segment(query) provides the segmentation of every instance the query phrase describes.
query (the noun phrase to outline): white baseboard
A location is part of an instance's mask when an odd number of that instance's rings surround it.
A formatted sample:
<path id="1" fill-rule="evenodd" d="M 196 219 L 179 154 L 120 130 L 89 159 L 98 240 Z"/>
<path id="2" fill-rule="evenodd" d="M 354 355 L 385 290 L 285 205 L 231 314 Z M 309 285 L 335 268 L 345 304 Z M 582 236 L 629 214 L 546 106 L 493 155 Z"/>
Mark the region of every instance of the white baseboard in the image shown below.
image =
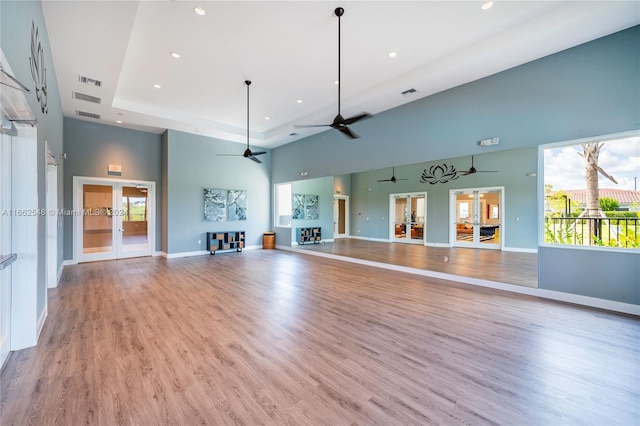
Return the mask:
<path id="1" fill-rule="evenodd" d="M 537 254 L 538 252 L 537 248 L 530 249 L 528 248 L 522 248 L 508 247 L 504 247 L 503 246 L 502 251 L 509 252 L 515 252 L 526 253 Z"/>
<path id="2" fill-rule="evenodd" d="M 39 319 L 38 318 L 36 337 L 36 341 L 33 345 L 37 344 L 37 342 L 41 333 L 43 327 L 45 323 L 46 319 L 48 315 L 48 308 L 49 307 L 45 306 L 41 315 Z"/>
<path id="3" fill-rule="evenodd" d="M 63 268 L 65 266 L 67 266 L 77 265 L 79 263 L 74 259 L 70 259 L 72 260 L 64 260 L 62 264 Z"/>
<path id="4" fill-rule="evenodd" d="M 484 287 L 537 297 L 580 305 L 634 315 L 640 316 L 640 305 L 631 304 L 549 290 L 528 287 L 450 274 L 396 265 L 377 262 L 361 259 L 347 257 L 326 253 L 309 250 L 303 250 L 293 249 L 289 247 L 283 247 L 283 249 L 298 253 L 322 257 L 370 266 L 413 274 Z"/>
<path id="5" fill-rule="evenodd" d="M 162 257 L 167 258 L 167 254 L 165 252 L 161 251 L 156 251 L 151 255 L 154 257 Z"/>
<path id="6" fill-rule="evenodd" d="M 56 287 L 57 287 L 60 282 L 64 268 L 65 264 L 64 261 L 63 261 L 59 268 L 57 276 Z"/>
<path id="7" fill-rule="evenodd" d="M 208 254 L 210 254 L 210 252 L 205 250 L 200 250 L 198 251 L 185 252 L 173 253 L 165 254 L 166 258 L 169 259 L 197 256 Z"/>
<path id="8" fill-rule="evenodd" d="M 387 242 L 391 242 L 391 240 L 389 239 L 379 238 L 365 237 L 355 236 L 351 236 L 348 238 L 363 240 L 370 241 Z"/>
<path id="9" fill-rule="evenodd" d="M 200 250 L 198 251 L 171 253 L 167 254 L 162 252 L 162 255 L 169 259 L 188 257 L 206 255 L 210 255 L 210 252 L 206 250 Z M 241 250 L 251 250 L 262 249 L 262 245 L 254 245 L 250 246 L 246 246 Z M 232 252 L 231 250 L 227 252 Z"/>
<path id="10" fill-rule="evenodd" d="M 445 248 L 451 248 L 452 246 L 451 244 L 447 243 L 431 243 L 427 242 L 423 245 L 428 247 Z"/>

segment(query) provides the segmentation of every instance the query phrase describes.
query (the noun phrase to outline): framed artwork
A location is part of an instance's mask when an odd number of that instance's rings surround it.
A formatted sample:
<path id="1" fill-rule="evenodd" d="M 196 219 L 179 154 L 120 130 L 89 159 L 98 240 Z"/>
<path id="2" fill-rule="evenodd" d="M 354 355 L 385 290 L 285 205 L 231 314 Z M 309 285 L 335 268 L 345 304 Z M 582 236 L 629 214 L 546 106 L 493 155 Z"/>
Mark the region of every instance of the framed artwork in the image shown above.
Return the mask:
<path id="1" fill-rule="evenodd" d="M 204 221 L 210 221 L 221 222 L 226 220 L 227 214 L 227 190 L 220 189 L 204 188 Z"/>
<path id="2" fill-rule="evenodd" d="M 301 194 L 293 194 L 292 207 L 292 219 L 305 219 L 304 213 L 305 195 Z"/>
<path id="3" fill-rule="evenodd" d="M 227 208 L 227 221 L 243 221 L 247 220 L 247 190 L 229 190 L 227 200 L 228 201 Z"/>
<path id="4" fill-rule="evenodd" d="M 319 215 L 319 211 L 318 207 L 319 203 L 319 195 L 305 195 L 305 219 L 318 219 Z"/>
<path id="5" fill-rule="evenodd" d="M 319 195 L 293 194 L 292 207 L 292 219 L 318 219 L 319 215 Z"/>

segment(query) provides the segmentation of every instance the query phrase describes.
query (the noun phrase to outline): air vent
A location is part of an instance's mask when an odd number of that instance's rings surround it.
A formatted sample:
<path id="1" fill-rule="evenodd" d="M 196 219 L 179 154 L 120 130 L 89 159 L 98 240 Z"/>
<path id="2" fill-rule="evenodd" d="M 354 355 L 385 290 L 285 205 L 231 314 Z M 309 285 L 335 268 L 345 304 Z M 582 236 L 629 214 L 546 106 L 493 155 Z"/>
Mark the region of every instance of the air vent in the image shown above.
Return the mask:
<path id="1" fill-rule="evenodd" d="M 99 114 L 82 111 L 76 110 L 76 113 L 78 116 L 90 118 L 97 119 L 99 120 L 101 117 Z"/>
<path id="2" fill-rule="evenodd" d="M 79 76 L 79 81 L 93 86 L 100 87 L 102 83 L 100 82 L 102 81 L 97 80 L 87 77 L 83 76 Z"/>
<path id="3" fill-rule="evenodd" d="M 411 96 L 419 92 L 416 89 L 412 88 L 401 92 L 402 95 L 406 97 Z"/>
<path id="4" fill-rule="evenodd" d="M 101 98 L 77 92 L 72 92 L 74 100 L 75 99 L 76 99 L 93 103 L 100 104 L 101 102 Z"/>

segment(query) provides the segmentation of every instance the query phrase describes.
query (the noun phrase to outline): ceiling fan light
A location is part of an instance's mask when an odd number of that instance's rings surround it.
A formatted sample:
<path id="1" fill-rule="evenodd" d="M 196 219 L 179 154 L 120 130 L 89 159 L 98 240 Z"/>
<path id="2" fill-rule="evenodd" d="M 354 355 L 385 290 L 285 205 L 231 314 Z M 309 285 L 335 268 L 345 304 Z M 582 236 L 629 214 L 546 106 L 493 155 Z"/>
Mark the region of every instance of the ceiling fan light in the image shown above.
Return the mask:
<path id="1" fill-rule="evenodd" d="M 206 13 L 205 9 L 199 6 L 197 7 L 195 7 L 194 10 L 195 13 L 200 16 L 204 16 Z"/>

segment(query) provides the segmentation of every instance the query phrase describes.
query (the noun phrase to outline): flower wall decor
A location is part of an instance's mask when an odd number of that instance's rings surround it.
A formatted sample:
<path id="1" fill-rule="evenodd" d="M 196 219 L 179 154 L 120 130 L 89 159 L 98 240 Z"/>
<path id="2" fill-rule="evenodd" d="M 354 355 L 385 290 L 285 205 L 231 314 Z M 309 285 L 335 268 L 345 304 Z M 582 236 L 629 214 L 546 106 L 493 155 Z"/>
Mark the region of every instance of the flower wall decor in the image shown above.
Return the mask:
<path id="1" fill-rule="evenodd" d="M 425 168 L 421 176 L 420 182 L 424 183 L 428 183 L 433 185 L 437 183 L 446 183 L 459 177 L 455 168 L 453 165 L 447 166 L 445 162 L 441 165 L 431 166 L 428 171 Z"/>
<path id="2" fill-rule="evenodd" d="M 40 105 L 42 113 L 46 114 L 48 113 L 47 100 L 47 84 L 46 71 L 44 57 L 44 51 L 40 40 L 38 27 L 36 27 L 34 21 L 32 21 L 31 38 L 31 56 L 29 59 L 32 76 L 35 83 L 36 93 L 36 97 Z"/>

